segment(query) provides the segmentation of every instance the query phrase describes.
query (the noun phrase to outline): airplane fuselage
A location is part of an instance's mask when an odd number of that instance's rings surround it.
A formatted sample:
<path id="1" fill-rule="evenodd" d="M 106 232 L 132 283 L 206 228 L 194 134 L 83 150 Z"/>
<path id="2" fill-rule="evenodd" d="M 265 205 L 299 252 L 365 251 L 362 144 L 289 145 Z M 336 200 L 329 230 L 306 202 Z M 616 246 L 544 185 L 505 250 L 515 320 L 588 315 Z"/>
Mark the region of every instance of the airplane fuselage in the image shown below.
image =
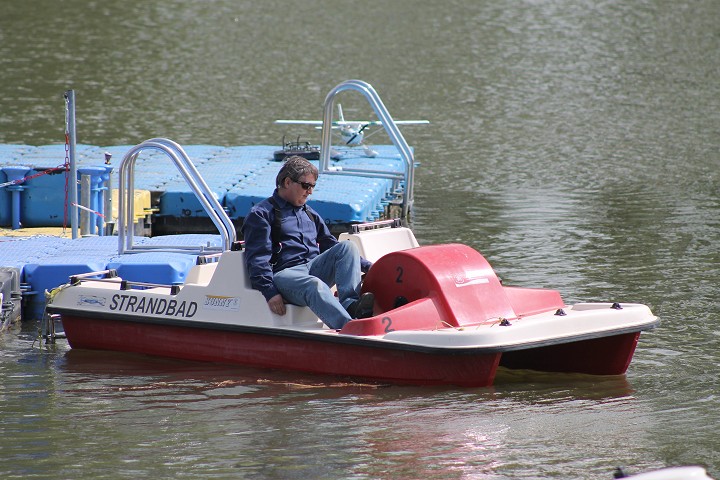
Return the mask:
<path id="1" fill-rule="evenodd" d="M 339 132 L 343 141 L 346 145 L 353 146 L 359 145 L 363 142 L 364 132 L 361 131 L 363 123 L 352 124 L 348 124 L 340 126 Z"/>

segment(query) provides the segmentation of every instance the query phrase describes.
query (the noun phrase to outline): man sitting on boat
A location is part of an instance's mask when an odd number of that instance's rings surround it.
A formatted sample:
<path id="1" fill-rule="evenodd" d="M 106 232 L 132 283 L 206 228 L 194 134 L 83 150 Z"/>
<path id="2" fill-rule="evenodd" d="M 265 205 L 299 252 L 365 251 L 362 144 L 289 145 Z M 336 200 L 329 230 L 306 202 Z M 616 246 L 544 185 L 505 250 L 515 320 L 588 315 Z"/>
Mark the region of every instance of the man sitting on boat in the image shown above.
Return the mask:
<path id="1" fill-rule="evenodd" d="M 286 313 L 285 303 L 307 306 L 331 329 L 340 329 L 353 318 L 364 318 L 372 316 L 374 297 L 372 293 L 366 293 L 360 296 L 361 274 L 370 268 L 372 263 L 361 257 L 356 246 L 348 241 L 339 242 L 331 233 L 320 215 L 306 204 L 316 185 L 319 173 L 315 166 L 301 156 L 291 156 L 285 161 L 276 178 L 276 188 L 271 197 L 255 205 L 246 217 L 243 228 L 245 244 L 245 259 L 252 286 L 263 294 L 271 311 L 279 316 Z M 331 291 L 332 285 L 337 285 L 338 298 Z"/>

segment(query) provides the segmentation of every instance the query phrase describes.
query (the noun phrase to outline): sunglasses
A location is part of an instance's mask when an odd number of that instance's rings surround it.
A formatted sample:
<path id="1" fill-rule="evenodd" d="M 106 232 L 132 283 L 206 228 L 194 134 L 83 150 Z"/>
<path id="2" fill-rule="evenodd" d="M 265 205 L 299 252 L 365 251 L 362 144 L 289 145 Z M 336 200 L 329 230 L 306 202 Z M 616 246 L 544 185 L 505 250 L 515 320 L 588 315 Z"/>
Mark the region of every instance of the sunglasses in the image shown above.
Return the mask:
<path id="1" fill-rule="evenodd" d="M 299 184 L 303 189 L 307 191 L 316 187 L 316 184 L 314 183 L 302 182 L 292 179 L 290 179 L 294 182 Z"/>

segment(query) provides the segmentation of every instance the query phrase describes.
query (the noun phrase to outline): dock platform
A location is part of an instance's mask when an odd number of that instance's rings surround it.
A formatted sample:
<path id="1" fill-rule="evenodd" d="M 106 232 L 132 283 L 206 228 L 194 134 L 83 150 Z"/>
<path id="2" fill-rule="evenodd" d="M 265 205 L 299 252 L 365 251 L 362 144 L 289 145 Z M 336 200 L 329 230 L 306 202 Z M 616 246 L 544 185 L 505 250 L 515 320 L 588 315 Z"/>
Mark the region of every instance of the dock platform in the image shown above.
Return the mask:
<path id="1" fill-rule="evenodd" d="M 21 227 L 58 227 L 67 225 L 67 178 L 62 168 L 66 160 L 66 148 L 64 144 L 37 146 L 0 144 L 0 185 L 21 178 L 27 179 L 21 183 L 0 189 L 0 226 L 12 226 L 13 209 L 18 212 Z M 281 163 L 274 160 L 274 154 L 280 147 L 266 145 L 238 146 L 188 145 L 184 149 L 239 231 L 244 217 L 253 205 L 271 195 Z M 148 193 L 146 205 L 152 230 L 150 235 L 189 233 L 215 233 L 215 227 L 180 173 L 161 152 L 143 151 L 135 163 L 135 190 Z M 393 216 L 391 210 L 401 197 L 404 185 L 391 179 L 326 174 L 320 177 L 310 202 L 334 231 L 346 231 L 349 224 L 372 221 Z M 108 182 L 100 188 L 112 190 L 118 186 L 118 172 L 121 161 L 132 146 L 100 146 L 77 144 L 76 159 L 79 173 L 84 169 L 102 172 Z M 330 162 L 333 169 L 368 169 L 391 172 L 403 170 L 403 163 L 394 146 L 373 146 L 378 153 L 374 158 L 363 156 L 361 149 L 341 148 L 341 159 Z M 114 219 L 106 213 L 107 221 L 111 223 Z"/>
<path id="2" fill-rule="evenodd" d="M 8 232 L 0 231 L 0 270 L 15 270 L 20 282 L 20 292 L 22 299 L 22 320 L 37 320 L 42 318 L 45 305 L 45 292 L 67 283 L 70 276 L 95 271 L 114 269 L 126 280 L 170 285 L 183 283 L 190 268 L 196 263 L 198 253 L 188 253 L 156 251 L 118 255 L 118 236 L 96 236 L 73 239 L 68 237 L 43 234 L 24 235 L 3 235 Z M 165 245 L 221 247 L 221 235 L 201 234 L 185 234 L 153 237 L 134 237 L 134 243 L 138 245 Z"/>

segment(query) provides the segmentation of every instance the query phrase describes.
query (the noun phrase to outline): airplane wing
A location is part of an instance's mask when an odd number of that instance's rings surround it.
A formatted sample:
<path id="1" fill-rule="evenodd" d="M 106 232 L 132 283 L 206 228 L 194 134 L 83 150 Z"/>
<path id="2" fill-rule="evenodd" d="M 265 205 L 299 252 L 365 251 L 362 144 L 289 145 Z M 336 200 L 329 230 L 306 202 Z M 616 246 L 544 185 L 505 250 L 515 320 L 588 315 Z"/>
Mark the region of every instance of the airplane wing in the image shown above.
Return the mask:
<path id="1" fill-rule="evenodd" d="M 335 121 L 331 124 L 335 126 L 340 125 L 347 125 L 370 126 L 379 126 L 383 125 L 383 122 L 378 120 L 374 121 L 369 121 L 341 120 L 339 121 Z M 431 123 L 427 120 L 395 120 L 394 123 L 398 125 L 426 124 Z"/>
<path id="2" fill-rule="evenodd" d="M 323 121 L 305 120 L 277 120 L 273 123 L 280 124 L 296 124 L 317 125 L 322 125 Z"/>
<path id="3" fill-rule="evenodd" d="M 332 126 L 345 125 L 362 125 L 373 126 L 382 125 L 382 121 L 351 121 L 346 120 L 342 121 L 333 121 Z M 273 123 L 280 124 L 293 124 L 316 125 L 322 125 L 323 122 L 318 120 L 277 120 Z M 399 125 L 424 124 L 429 124 L 429 120 L 398 120 L 394 122 Z"/>

